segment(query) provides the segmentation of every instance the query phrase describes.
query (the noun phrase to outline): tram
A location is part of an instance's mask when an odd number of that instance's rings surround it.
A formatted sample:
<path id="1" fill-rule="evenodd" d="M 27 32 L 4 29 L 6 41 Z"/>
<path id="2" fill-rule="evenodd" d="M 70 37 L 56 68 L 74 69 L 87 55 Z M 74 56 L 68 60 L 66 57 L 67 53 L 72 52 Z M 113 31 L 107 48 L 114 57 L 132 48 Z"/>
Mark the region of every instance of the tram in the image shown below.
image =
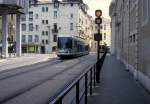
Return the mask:
<path id="1" fill-rule="evenodd" d="M 57 55 L 57 56 L 61 58 L 61 59 L 70 58 L 77 57 L 89 54 L 89 46 L 85 39 L 84 39 L 77 37 L 63 36 L 59 36 L 58 39 L 57 48 L 58 46 Z"/>

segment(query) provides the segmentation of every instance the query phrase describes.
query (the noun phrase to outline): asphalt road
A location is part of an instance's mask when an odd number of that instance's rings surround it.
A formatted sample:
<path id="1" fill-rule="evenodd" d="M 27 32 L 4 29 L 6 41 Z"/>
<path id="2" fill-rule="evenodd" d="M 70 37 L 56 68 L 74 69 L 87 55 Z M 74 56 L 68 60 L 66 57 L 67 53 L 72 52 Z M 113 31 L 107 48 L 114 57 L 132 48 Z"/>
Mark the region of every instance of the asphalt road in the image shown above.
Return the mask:
<path id="1" fill-rule="evenodd" d="M 0 74 L 0 104 L 48 104 L 50 100 L 51 99 L 61 91 L 84 71 L 96 62 L 96 55 L 94 54 L 89 54 L 91 55 L 84 56 L 82 57 L 69 60 L 60 60 L 56 58 L 49 61 L 44 62 L 18 68 L 16 68 L 9 70 L 1 71 Z"/>

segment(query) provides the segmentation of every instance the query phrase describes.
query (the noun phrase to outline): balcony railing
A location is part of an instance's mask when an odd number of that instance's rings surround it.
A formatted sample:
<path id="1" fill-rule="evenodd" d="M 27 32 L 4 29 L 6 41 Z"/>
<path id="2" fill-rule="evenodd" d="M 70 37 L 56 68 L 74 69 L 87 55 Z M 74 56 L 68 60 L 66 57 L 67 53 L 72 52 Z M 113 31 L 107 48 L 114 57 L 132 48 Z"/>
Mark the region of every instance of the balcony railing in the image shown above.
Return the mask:
<path id="1" fill-rule="evenodd" d="M 58 33 L 58 29 L 52 29 L 52 33 Z"/>
<path id="2" fill-rule="evenodd" d="M 87 104 L 88 102 L 87 103 L 88 96 L 88 92 L 89 90 L 89 94 L 92 95 L 93 89 L 94 88 L 96 87 L 96 83 L 100 83 L 100 71 L 101 69 L 107 53 L 106 51 L 103 55 L 95 64 L 90 67 L 88 67 L 86 71 L 82 74 L 73 82 L 61 92 L 56 96 L 54 98 L 50 99 L 50 103 L 48 104 L 65 104 L 65 100 L 64 100 L 68 93 L 69 94 L 75 87 L 75 95 L 72 100 L 69 104 Z M 81 88 L 79 87 L 83 84 L 84 84 L 83 88 Z M 84 102 L 84 103 L 82 102 L 83 100 Z M 83 81 L 85 82 L 82 82 Z"/>

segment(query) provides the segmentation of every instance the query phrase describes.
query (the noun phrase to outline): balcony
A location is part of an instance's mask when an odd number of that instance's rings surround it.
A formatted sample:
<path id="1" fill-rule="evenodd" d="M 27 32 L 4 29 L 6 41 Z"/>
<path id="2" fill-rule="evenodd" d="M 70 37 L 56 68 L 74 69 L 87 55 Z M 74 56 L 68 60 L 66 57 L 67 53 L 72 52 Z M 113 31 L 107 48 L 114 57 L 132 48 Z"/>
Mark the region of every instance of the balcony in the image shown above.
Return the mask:
<path id="1" fill-rule="evenodd" d="M 58 29 L 52 29 L 52 33 L 58 33 Z"/>
<path id="2" fill-rule="evenodd" d="M 21 11 L 28 5 L 27 0 L 0 0 L 0 14 L 7 14 L 5 13 L 12 14 L 21 13 L 25 11 Z"/>

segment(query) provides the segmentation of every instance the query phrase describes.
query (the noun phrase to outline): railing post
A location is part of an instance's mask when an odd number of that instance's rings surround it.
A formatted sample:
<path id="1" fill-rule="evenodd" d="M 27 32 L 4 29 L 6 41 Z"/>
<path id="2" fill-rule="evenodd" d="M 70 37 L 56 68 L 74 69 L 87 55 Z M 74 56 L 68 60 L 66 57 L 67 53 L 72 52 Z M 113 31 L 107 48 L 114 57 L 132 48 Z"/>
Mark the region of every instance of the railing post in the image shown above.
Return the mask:
<path id="1" fill-rule="evenodd" d="M 85 104 L 87 104 L 87 91 L 88 87 L 87 84 L 88 80 L 87 73 L 85 75 Z"/>
<path id="2" fill-rule="evenodd" d="M 79 92 L 79 80 L 76 84 L 76 104 L 79 104 L 80 103 Z"/>
<path id="3" fill-rule="evenodd" d="M 96 67 L 96 82 L 99 83 L 100 83 L 100 70 L 101 58 L 98 62 L 97 60 Z"/>
<path id="4" fill-rule="evenodd" d="M 62 98 L 61 98 L 54 104 L 62 104 Z"/>
<path id="5" fill-rule="evenodd" d="M 90 74 L 90 95 L 92 95 L 92 69 L 91 67 Z"/>
<path id="6" fill-rule="evenodd" d="M 94 65 L 94 88 L 96 85 L 96 65 Z"/>

